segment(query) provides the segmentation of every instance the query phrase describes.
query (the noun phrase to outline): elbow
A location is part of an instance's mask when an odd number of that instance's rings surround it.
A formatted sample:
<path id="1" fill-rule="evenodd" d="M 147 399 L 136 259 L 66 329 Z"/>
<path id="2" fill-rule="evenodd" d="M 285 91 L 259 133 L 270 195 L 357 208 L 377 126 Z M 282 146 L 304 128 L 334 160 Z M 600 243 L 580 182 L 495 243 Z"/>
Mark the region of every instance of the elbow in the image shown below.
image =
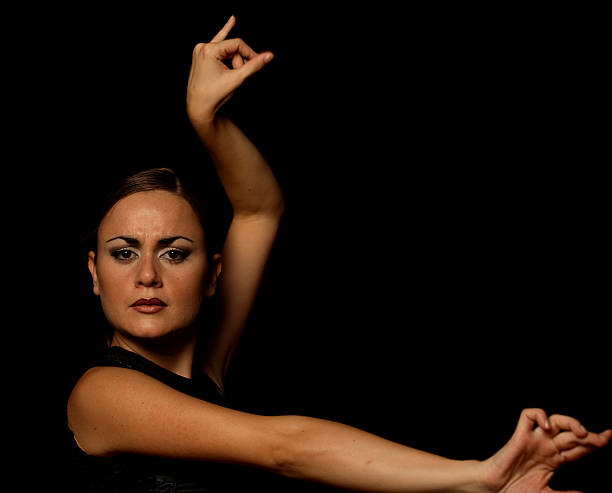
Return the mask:
<path id="1" fill-rule="evenodd" d="M 258 212 L 261 214 L 265 214 L 271 217 L 280 219 L 285 211 L 285 200 L 283 194 L 279 192 L 278 196 L 270 199 L 267 203 L 262 205 Z"/>
<path id="2" fill-rule="evenodd" d="M 258 210 L 258 214 L 262 214 L 279 219 L 282 217 L 285 211 L 285 199 L 284 194 L 279 189 L 276 194 L 269 194 L 269 198 L 264 204 L 263 202 Z"/>
<path id="3" fill-rule="evenodd" d="M 255 198 L 246 196 L 239 199 L 235 199 L 231 201 L 234 217 L 254 217 L 280 220 L 284 213 L 286 204 L 284 194 L 278 186 L 259 192 Z"/>
<path id="4" fill-rule="evenodd" d="M 280 217 L 283 215 L 285 208 L 285 195 L 282 189 L 279 184 L 275 180 L 274 184 L 264 193 L 265 198 L 262 202 L 262 208 L 270 214 Z"/>
<path id="5" fill-rule="evenodd" d="M 276 218 L 279 222 L 283 215 L 284 215 L 286 206 L 284 196 L 281 195 L 281 196 L 278 200 L 274 205 L 272 209 L 272 213 L 275 218 Z"/>
<path id="6" fill-rule="evenodd" d="M 254 206 L 234 205 L 233 210 L 233 219 L 243 221 L 243 220 L 256 221 L 265 221 L 269 223 L 278 225 L 280 223 L 285 211 L 285 201 L 283 197 L 279 197 L 278 199 L 268 201 Z"/>
<path id="7" fill-rule="evenodd" d="M 279 424 L 276 435 L 276 440 L 272 451 L 271 458 L 272 463 L 271 470 L 276 473 L 291 478 L 305 480 L 311 479 L 308 470 L 309 458 L 319 453 L 310 446 L 310 442 L 307 438 L 309 434 L 310 422 L 308 418 L 297 416 L 283 416 L 275 418 L 279 420 Z"/>
<path id="8" fill-rule="evenodd" d="M 275 422 L 275 427 L 274 440 L 271 448 L 269 468 L 275 473 L 289 477 L 296 477 L 298 468 L 298 452 L 296 444 L 302 429 L 299 417 L 295 416 L 281 416 L 274 418 Z"/>

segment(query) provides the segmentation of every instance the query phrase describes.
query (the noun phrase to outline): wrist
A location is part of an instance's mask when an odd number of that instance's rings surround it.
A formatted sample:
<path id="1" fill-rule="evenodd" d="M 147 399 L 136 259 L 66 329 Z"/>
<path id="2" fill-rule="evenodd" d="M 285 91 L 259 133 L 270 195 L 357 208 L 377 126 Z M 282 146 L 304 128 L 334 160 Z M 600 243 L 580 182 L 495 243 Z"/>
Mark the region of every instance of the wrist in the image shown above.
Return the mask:
<path id="1" fill-rule="evenodd" d="M 195 96 L 188 92 L 186 100 L 186 110 L 187 116 L 191 124 L 198 132 L 207 130 L 214 125 L 217 118 L 217 108 L 206 99 L 204 99 L 200 96 Z"/>
<path id="2" fill-rule="evenodd" d="M 461 491 L 465 493 L 494 493 L 496 490 L 491 485 L 489 481 L 488 466 L 484 461 L 476 460 L 467 460 L 462 462 L 469 471 L 469 476 L 470 480 Z"/>
<path id="3" fill-rule="evenodd" d="M 194 129 L 203 143 L 206 144 L 214 139 L 218 131 L 219 120 L 214 113 L 209 115 L 194 117 L 188 114 L 191 125 Z"/>
<path id="4" fill-rule="evenodd" d="M 490 460 L 475 460 L 473 461 L 468 461 L 473 463 L 474 472 L 476 481 L 477 491 L 484 493 L 497 493 L 501 490 L 501 486 L 495 478 L 495 474 L 492 470 L 492 465 Z"/>

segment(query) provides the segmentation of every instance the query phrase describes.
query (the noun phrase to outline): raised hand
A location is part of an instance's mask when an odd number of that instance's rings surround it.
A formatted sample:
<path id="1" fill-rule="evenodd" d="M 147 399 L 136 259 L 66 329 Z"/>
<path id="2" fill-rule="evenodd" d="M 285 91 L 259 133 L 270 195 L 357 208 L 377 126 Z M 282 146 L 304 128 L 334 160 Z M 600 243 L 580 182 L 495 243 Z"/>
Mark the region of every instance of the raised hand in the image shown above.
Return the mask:
<path id="1" fill-rule="evenodd" d="M 589 432 L 575 419 L 567 416 L 553 415 L 548 418 L 542 409 L 526 409 L 522 413 L 515 431 L 509 442 L 498 452 L 486 462 L 488 471 L 487 478 L 491 491 L 503 493 L 552 493 L 553 491 L 548 485 L 556 469 L 565 463 L 579 459 L 596 449 L 607 445 L 612 437 L 612 429 L 599 434 Z"/>
<path id="2" fill-rule="evenodd" d="M 238 38 L 232 39 L 225 39 L 235 24 L 235 17 L 231 16 L 225 25 L 212 39 L 209 43 L 198 43 L 193 50 L 192 63 L 188 81 L 187 94 L 187 112 L 192 124 L 196 125 L 209 123 L 214 120 L 215 115 L 218 110 L 231 96 L 238 87 L 249 77 L 263 68 L 274 57 L 270 51 L 257 53 L 242 40 Z M 231 68 L 226 62 L 231 60 Z"/>

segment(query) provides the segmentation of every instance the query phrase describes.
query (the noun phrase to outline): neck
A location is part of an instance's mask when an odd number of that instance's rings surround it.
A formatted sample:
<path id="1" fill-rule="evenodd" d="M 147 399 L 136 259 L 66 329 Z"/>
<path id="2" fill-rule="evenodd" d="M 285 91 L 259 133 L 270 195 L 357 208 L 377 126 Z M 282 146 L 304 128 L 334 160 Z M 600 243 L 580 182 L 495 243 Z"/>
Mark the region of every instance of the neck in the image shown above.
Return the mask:
<path id="1" fill-rule="evenodd" d="M 187 378 L 191 378 L 196 342 L 195 329 L 185 329 L 155 339 L 137 338 L 116 330 L 114 333 L 111 345 L 120 347 L 133 352 L 174 373 Z"/>

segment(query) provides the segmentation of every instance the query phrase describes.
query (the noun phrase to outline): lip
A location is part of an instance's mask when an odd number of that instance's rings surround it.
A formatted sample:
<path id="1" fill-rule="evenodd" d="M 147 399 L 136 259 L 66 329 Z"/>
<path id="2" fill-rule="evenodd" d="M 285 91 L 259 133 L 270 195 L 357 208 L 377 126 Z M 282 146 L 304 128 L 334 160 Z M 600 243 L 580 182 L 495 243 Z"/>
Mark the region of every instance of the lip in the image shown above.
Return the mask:
<path id="1" fill-rule="evenodd" d="M 151 314 L 156 313 L 164 309 L 168 305 L 161 300 L 157 298 L 152 298 L 148 299 L 144 298 L 141 298 L 129 306 L 140 313 Z"/>

